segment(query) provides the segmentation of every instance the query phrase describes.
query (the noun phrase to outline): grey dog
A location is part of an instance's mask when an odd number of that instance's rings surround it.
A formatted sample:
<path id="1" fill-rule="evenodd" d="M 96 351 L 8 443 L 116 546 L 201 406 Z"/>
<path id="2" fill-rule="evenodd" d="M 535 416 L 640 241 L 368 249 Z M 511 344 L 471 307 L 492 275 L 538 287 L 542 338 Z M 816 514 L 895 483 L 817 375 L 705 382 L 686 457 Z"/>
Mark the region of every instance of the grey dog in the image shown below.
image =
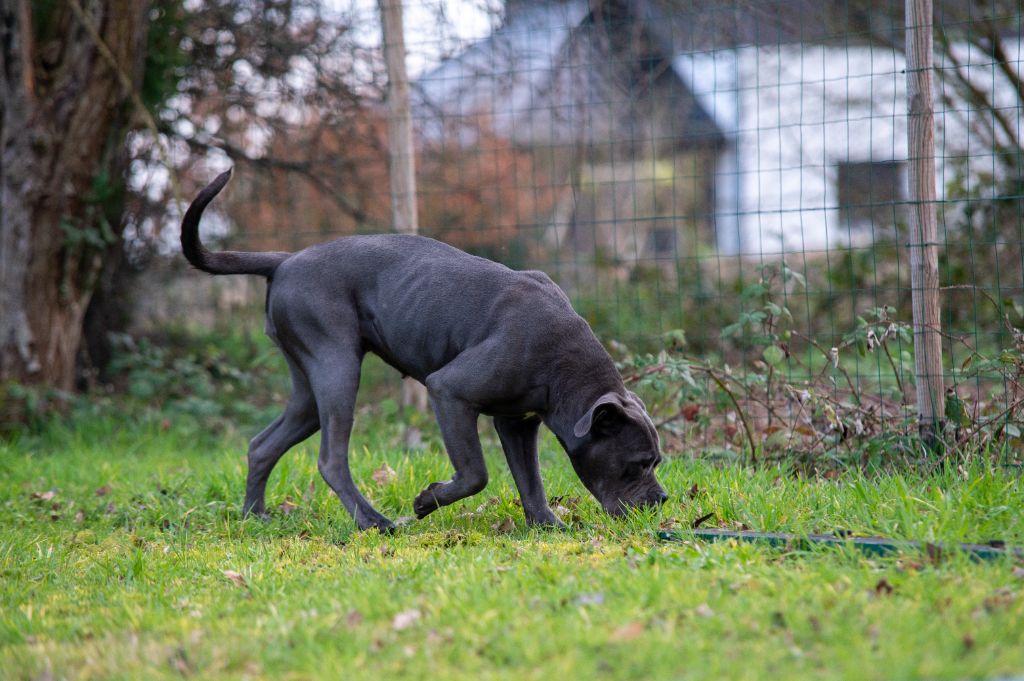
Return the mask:
<path id="1" fill-rule="evenodd" d="M 583 483 L 608 513 L 619 515 L 629 507 L 660 504 L 667 498 L 653 471 L 661 460 L 657 432 L 641 400 L 626 388 L 609 355 L 559 287 L 543 272 L 514 270 L 428 238 L 399 234 L 345 237 L 296 252 L 210 252 L 203 247 L 198 232 L 202 211 L 230 180 L 231 170 L 218 177 L 193 200 L 182 222 L 181 244 L 186 258 L 195 268 L 211 274 L 255 274 L 267 278 L 266 332 L 285 355 L 294 388 L 283 413 L 249 443 L 245 513 L 263 514 L 266 482 L 277 461 L 291 447 L 321 430 L 318 469 L 360 529 L 392 530 L 394 524 L 375 509 L 359 491 L 350 473 L 348 453 L 362 358 L 371 351 L 400 372 L 425 383 L 454 472 L 451 480 L 429 484 L 413 501 L 418 518 L 482 490 L 489 479 L 476 425 L 480 414 L 492 416 L 529 524 L 562 525 L 547 503 L 539 468 L 536 439 L 541 421 L 554 432 Z"/>

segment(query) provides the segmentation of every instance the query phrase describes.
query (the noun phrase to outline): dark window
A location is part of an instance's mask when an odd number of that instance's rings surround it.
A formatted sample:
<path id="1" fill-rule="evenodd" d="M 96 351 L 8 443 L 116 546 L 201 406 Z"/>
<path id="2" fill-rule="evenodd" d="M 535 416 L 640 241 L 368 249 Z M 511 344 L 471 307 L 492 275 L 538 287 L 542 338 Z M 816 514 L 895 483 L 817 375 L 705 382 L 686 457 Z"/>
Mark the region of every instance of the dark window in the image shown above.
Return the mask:
<path id="1" fill-rule="evenodd" d="M 654 227 L 649 230 L 648 240 L 650 252 L 656 257 L 674 256 L 676 247 L 676 233 L 674 228 L 670 227 Z"/>
<path id="2" fill-rule="evenodd" d="M 894 226 L 898 221 L 901 202 L 904 196 L 904 163 L 895 161 L 882 161 L 878 162 L 848 162 L 839 164 L 837 180 L 840 216 L 844 223 L 852 227 L 882 226 Z"/>

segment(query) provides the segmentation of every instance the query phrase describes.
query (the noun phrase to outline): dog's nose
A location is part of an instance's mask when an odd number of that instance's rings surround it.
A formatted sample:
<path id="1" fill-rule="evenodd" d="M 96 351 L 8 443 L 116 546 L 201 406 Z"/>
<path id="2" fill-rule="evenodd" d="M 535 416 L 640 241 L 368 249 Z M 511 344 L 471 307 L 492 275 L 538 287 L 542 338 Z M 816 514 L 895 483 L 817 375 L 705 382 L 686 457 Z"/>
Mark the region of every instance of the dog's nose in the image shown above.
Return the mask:
<path id="1" fill-rule="evenodd" d="M 660 505 L 665 503 L 668 499 L 667 493 L 663 490 L 657 493 L 655 497 L 656 503 Z"/>

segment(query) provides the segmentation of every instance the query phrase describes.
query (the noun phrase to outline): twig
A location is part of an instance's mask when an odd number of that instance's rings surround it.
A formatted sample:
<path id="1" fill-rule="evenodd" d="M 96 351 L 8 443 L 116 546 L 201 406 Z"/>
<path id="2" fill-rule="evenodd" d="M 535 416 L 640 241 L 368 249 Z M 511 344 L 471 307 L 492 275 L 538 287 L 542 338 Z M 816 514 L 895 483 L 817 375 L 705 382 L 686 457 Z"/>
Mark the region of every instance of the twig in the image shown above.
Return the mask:
<path id="1" fill-rule="evenodd" d="M 817 349 L 823 356 L 827 362 L 831 362 L 829 355 L 819 343 L 813 339 L 795 330 L 791 331 L 792 335 L 801 339 L 807 342 Z M 842 373 L 846 380 L 849 388 L 854 395 L 859 393 L 853 383 L 848 371 L 844 368 L 840 362 L 837 362 L 835 368 Z M 850 345 L 849 341 L 838 344 L 837 349 L 844 349 Z"/>
<path id="2" fill-rule="evenodd" d="M 274 168 L 297 173 L 312 183 L 319 191 L 333 200 L 338 206 L 342 210 L 358 223 L 365 224 L 369 221 L 366 212 L 354 204 L 349 199 L 326 183 L 323 178 L 314 172 L 311 161 L 295 161 L 271 157 L 253 157 L 242 149 L 223 140 L 208 142 L 193 138 L 189 138 L 185 142 L 191 147 L 204 150 L 216 149 L 225 153 L 231 159 L 266 168 Z"/>
<path id="3" fill-rule="evenodd" d="M 757 460 L 756 447 L 752 431 L 743 410 L 740 406 L 735 396 L 713 370 L 708 369 L 706 373 L 727 395 L 733 403 L 735 407 L 742 424 L 748 440 L 751 452 L 751 462 L 755 464 Z"/>
<path id="4" fill-rule="evenodd" d="M 972 284 L 958 284 L 940 287 L 940 291 L 955 290 L 970 290 L 980 294 L 989 301 L 996 310 L 997 315 L 999 316 L 1006 330 L 1012 334 L 1016 331 L 1009 319 L 1009 316 L 1003 312 L 1001 306 L 985 288 Z"/>
<path id="5" fill-rule="evenodd" d="M 905 392 L 903 383 L 901 379 L 899 370 L 896 365 L 892 356 L 887 347 L 886 340 L 883 339 L 880 344 L 892 368 L 894 377 L 897 383 L 898 389 L 901 395 L 901 404 L 904 403 L 906 394 Z"/>

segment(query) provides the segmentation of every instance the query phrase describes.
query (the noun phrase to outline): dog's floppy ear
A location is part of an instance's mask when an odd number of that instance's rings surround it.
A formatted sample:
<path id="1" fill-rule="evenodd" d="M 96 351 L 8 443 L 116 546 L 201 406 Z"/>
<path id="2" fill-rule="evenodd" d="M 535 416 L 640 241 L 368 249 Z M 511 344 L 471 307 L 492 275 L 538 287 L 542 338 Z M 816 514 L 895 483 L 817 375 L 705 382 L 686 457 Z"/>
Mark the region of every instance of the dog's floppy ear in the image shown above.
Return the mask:
<path id="1" fill-rule="evenodd" d="M 646 413 L 647 410 L 646 405 L 640 397 L 634 391 L 627 390 L 627 396 L 637 403 Z"/>
<path id="2" fill-rule="evenodd" d="M 583 437 L 590 433 L 597 423 L 610 416 L 623 416 L 625 413 L 621 395 L 611 392 L 601 396 L 575 424 L 573 433 L 577 437 Z"/>

